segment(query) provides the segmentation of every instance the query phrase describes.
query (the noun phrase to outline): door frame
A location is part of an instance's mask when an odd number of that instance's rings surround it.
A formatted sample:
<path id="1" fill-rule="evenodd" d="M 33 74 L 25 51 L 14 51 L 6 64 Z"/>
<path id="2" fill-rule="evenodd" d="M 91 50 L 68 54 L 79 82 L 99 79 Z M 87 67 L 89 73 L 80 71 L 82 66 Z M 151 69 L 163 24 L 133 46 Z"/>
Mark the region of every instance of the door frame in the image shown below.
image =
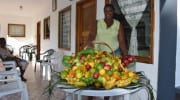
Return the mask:
<path id="1" fill-rule="evenodd" d="M 36 50 L 38 56 L 40 54 L 41 46 L 41 21 L 38 21 L 37 24 L 36 28 L 37 27 L 36 33 L 37 31 L 36 36 L 38 37 L 36 37 L 37 51 Z M 40 56 L 36 57 L 39 58 L 40 58 Z"/>
<path id="2" fill-rule="evenodd" d="M 76 8 L 76 12 L 77 10 L 76 15 L 77 13 L 76 18 L 76 50 L 74 51 L 78 52 L 79 51 L 80 37 L 80 33 L 82 30 L 81 26 L 80 28 L 82 21 L 82 19 L 81 21 L 82 17 L 82 13 L 83 11 L 81 10 L 84 10 L 80 8 L 84 7 L 82 6 L 86 4 L 87 3 L 96 1 L 95 2 L 96 6 L 97 4 L 96 0 L 92 1 L 94 0 L 82 0 L 78 2 Z"/>
<path id="3" fill-rule="evenodd" d="M 76 12 L 77 10 L 76 15 L 76 42 L 75 46 L 76 46 L 75 52 L 78 52 L 79 50 L 79 46 L 80 42 L 79 39 L 80 35 L 80 31 L 82 30 L 80 26 L 81 26 L 82 20 L 81 21 L 82 17 L 82 10 L 84 9 L 81 9 L 83 5 L 89 2 L 89 1 L 93 1 L 91 0 L 82 0 L 78 2 L 76 8 Z M 108 4 L 110 1 L 111 0 L 105 0 L 105 4 Z M 97 0 L 95 0 L 96 2 L 95 1 L 96 5 L 96 11 L 97 9 Z"/>

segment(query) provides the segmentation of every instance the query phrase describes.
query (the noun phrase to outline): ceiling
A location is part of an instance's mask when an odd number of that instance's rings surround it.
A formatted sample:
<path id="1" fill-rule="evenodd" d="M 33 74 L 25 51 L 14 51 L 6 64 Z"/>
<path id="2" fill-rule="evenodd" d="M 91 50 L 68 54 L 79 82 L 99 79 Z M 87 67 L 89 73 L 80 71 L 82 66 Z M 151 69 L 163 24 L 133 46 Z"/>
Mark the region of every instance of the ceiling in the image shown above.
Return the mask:
<path id="1" fill-rule="evenodd" d="M 21 16 L 32 17 L 36 15 L 45 8 L 49 6 L 51 6 L 51 0 L 0 0 L 0 15 L 10 15 Z M 19 7 L 22 6 L 22 8 Z"/>

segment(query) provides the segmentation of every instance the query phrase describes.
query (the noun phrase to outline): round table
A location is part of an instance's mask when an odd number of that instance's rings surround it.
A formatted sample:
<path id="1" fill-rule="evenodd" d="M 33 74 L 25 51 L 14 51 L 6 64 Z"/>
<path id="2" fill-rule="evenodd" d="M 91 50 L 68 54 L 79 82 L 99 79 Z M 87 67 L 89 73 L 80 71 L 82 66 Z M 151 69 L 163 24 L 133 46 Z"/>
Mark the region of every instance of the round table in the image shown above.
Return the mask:
<path id="1" fill-rule="evenodd" d="M 79 96 L 77 96 L 78 99 L 76 100 L 82 100 L 82 96 L 92 96 L 99 97 L 103 96 L 102 97 L 106 96 L 110 96 L 110 97 L 114 96 L 118 97 L 123 96 L 124 98 L 124 100 L 130 100 L 130 94 L 136 92 L 140 90 L 142 88 L 130 89 L 132 90 L 128 89 L 118 88 L 113 88 L 115 89 L 105 90 L 86 90 L 70 89 L 62 89 L 62 92 L 63 90 L 66 94 L 66 100 L 75 100 L 75 94 Z M 57 87 L 61 87 L 64 85 L 57 85 Z"/>

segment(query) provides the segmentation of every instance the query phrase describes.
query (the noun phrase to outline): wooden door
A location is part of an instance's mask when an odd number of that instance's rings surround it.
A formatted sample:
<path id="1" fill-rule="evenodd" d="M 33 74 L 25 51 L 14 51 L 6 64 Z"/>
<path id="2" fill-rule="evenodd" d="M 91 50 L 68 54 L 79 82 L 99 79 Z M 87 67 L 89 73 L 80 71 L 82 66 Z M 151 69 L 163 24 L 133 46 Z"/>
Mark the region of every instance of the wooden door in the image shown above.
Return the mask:
<path id="1" fill-rule="evenodd" d="M 37 25 L 37 41 L 36 39 L 37 43 L 36 42 L 37 46 L 37 54 L 39 55 L 40 54 L 41 41 L 41 30 L 40 32 L 41 28 L 41 22 L 38 22 Z M 38 55 L 38 59 L 39 57 Z"/>
<path id="2" fill-rule="evenodd" d="M 77 9 L 76 7 L 77 15 L 77 24 L 76 31 L 77 29 L 76 36 L 76 52 L 77 52 L 83 49 L 86 45 L 86 41 L 87 41 L 90 30 L 90 28 L 91 24 L 93 27 L 93 23 L 94 25 L 96 21 L 96 10 L 97 0 L 81 0 L 81 1 L 77 3 Z M 109 0 L 105 0 L 105 3 L 109 3 Z"/>
<path id="3" fill-rule="evenodd" d="M 77 10 L 76 8 L 77 14 L 77 27 L 76 42 L 76 52 L 77 52 L 81 50 L 85 47 L 87 39 L 88 39 L 88 37 L 90 30 L 90 24 L 93 24 L 91 23 L 96 21 L 96 0 L 83 0 L 77 3 Z"/>

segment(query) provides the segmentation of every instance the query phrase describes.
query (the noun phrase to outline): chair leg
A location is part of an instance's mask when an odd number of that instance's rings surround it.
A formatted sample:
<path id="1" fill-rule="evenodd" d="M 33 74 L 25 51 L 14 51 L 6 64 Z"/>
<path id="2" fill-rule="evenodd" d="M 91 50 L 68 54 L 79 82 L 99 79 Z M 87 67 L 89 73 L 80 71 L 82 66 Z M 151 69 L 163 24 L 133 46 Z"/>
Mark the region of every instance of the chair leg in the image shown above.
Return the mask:
<path id="1" fill-rule="evenodd" d="M 29 100 L 29 97 L 27 87 L 23 82 L 23 90 L 21 96 L 21 100 Z"/>
<path id="2" fill-rule="evenodd" d="M 45 66 L 43 66 L 40 62 L 40 76 L 42 76 L 42 78 L 45 74 Z"/>
<path id="3" fill-rule="evenodd" d="M 50 63 L 50 72 L 51 72 L 55 71 L 53 69 L 53 67 Z"/>
<path id="4" fill-rule="evenodd" d="M 35 64 L 34 72 L 36 72 L 36 61 Z"/>

